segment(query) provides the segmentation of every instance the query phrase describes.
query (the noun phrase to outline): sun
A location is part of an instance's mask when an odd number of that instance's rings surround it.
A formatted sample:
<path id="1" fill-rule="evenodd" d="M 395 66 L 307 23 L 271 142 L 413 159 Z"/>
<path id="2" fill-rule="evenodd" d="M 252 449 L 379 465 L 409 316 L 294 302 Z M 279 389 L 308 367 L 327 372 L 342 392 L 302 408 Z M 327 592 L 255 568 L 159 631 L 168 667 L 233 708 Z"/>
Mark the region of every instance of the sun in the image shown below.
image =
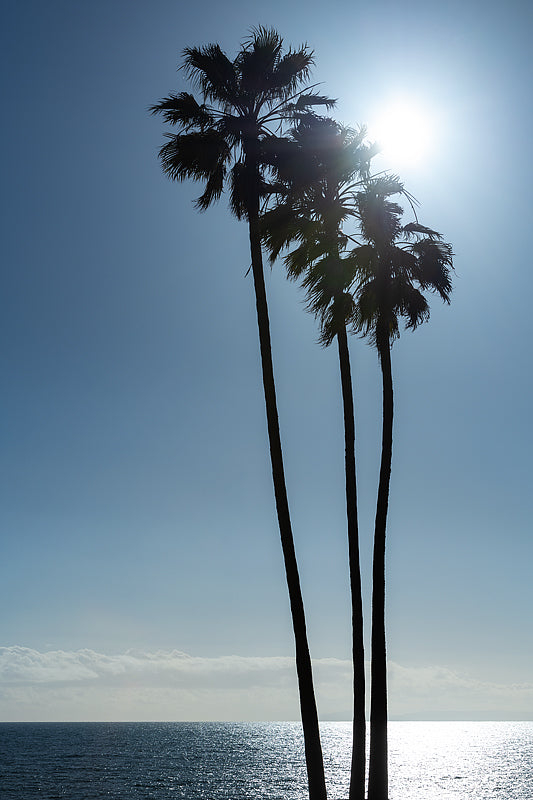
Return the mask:
<path id="1" fill-rule="evenodd" d="M 408 99 L 397 99 L 376 112 L 373 124 L 369 125 L 369 138 L 378 143 L 381 153 L 393 169 L 408 165 L 414 165 L 421 162 L 427 157 L 434 134 L 431 116 L 423 107 Z"/>

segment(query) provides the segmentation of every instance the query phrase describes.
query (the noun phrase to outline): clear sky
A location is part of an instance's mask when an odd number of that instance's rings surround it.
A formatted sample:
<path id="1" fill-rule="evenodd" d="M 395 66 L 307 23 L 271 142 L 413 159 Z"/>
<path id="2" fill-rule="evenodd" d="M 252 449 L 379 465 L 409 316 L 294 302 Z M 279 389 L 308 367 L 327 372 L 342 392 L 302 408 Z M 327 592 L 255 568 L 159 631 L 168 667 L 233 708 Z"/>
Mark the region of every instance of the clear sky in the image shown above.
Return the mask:
<path id="1" fill-rule="evenodd" d="M 402 335 L 393 348 L 396 412 L 388 539 L 388 641 L 391 716 L 441 718 L 533 718 L 531 422 L 531 149 L 533 72 L 530 45 L 533 13 L 524 2 L 322 2 L 216 3 L 32 0 L 4 4 L 2 32 L 2 224 L 0 450 L 0 720 L 298 718 L 291 626 L 271 481 L 246 226 L 232 219 L 224 203 L 201 215 L 191 205 L 200 188 L 166 180 L 156 158 L 165 126 L 146 109 L 170 91 L 188 88 L 177 68 L 183 47 L 217 41 L 232 55 L 253 24 L 273 25 L 290 45 L 306 42 L 316 51 L 315 79 L 339 101 L 336 117 L 346 124 L 371 123 L 401 95 L 423 109 L 434 130 L 423 157 L 411 164 L 393 164 L 420 202 L 420 221 L 441 231 L 454 246 L 456 274 L 452 306 L 433 300 L 430 324 Z M 304 311 L 301 294 L 277 265 L 267 274 L 279 408 L 291 508 L 322 719 L 350 717 L 350 633 L 340 388 L 336 348 L 320 349 L 314 320 Z M 365 612 L 369 620 L 371 548 L 380 448 L 380 384 L 376 353 L 355 337 L 351 346 L 358 428 L 357 442 Z"/>

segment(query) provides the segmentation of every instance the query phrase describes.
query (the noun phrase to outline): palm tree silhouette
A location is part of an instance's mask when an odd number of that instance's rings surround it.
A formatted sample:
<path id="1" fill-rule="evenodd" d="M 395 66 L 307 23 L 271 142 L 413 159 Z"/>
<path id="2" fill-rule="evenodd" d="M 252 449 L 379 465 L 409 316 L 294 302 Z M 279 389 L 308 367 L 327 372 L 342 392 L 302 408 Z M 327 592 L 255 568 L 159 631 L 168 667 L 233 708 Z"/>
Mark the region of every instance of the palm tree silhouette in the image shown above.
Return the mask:
<path id="1" fill-rule="evenodd" d="M 264 240 L 273 262 L 283 250 L 297 244 L 283 259 L 290 279 L 299 280 L 307 291 L 308 307 L 320 321 L 320 342 L 327 347 L 337 338 L 343 405 L 345 448 L 345 482 L 351 598 L 354 711 L 350 789 L 349 800 L 364 800 L 366 728 L 365 715 L 365 682 L 362 599 L 359 548 L 355 447 L 355 423 L 350 361 L 346 325 L 353 324 L 356 308 L 351 289 L 357 277 L 358 262 L 345 253 L 350 240 L 343 230 L 343 223 L 355 213 L 354 186 L 367 171 L 373 148 L 364 145 L 365 128 L 356 131 L 342 126 L 330 119 L 306 115 L 292 131 L 291 145 L 282 151 L 277 163 L 277 174 L 286 191 L 276 206 L 266 212 L 262 220 Z"/>
<path id="2" fill-rule="evenodd" d="M 163 169 L 169 177 L 180 181 L 188 178 L 205 182 L 204 190 L 196 202 L 198 209 L 204 210 L 220 197 L 225 185 L 229 183 L 229 201 L 231 212 L 248 222 L 252 269 L 255 293 L 263 382 L 275 499 L 287 581 L 295 640 L 296 661 L 310 800 L 326 800 L 326 790 L 320 737 L 305 619 L 286 490 L 273 370 L 268 310 L 263 269 L 260 229 L 260 202 L 268 193 L 269 162 L 279 140 L 280 126 L 317 105 L 333 106 L 334 101 L 314 93 L 308 82 L 314 54 L 306 46 L 283 53 L 283 40 L 274 29 L 259 27 L 253 29 L 234 59 L 230 60 L 217 44 L 184 49 L 184 71 L 203 97 L 200 104 L 191 93 L 172 94 L 151 108 L 152 112 L 162 114 L 165 121 L 178 127 L 180 132 L 167 134 L 168 140 L 159 153 Z"/>
<path id="3" fill-rule="evenodd" d="M 382 375 L 383 409 L 382 448 L 374 535 L 371 655 L 370 755 L 368 790 L 368 800 L 388 800 L 387 687 L 386 676 L 385 601 L 385 542 L 392 455 L 393 411 L 393 384 L 391 362 L 391 345 L 399 335 L 399 320 L 404 317 L 407 328 L 414 329 L 429 318 L 429 306 L 422 292 L 426 290 L 436 293 L 446 302 L 450 303 L 452 260 L 452 249 L 437 232 L 418 223 L 401 226 L 402 207 L 389 198 L 399 193 L 406 194 L 402 183 L 395 177 L 383 176 L 369 181 L 356 198 L 361 237 L 366 242 L 352 250 L 351 257 L 356 263 L 360 274 L 355 321 L 357 329 L 368 336 L 377 349 Z"/>

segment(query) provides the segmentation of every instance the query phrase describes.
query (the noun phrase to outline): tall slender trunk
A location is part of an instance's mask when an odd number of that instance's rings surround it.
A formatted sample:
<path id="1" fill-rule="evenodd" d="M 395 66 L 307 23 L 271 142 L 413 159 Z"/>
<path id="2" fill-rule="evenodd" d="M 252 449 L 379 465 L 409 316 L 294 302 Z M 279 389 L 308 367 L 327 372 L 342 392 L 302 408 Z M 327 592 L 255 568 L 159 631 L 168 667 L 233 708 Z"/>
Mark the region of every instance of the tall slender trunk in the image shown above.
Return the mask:
<path id="1" fill-rule="evenodd" d="M 264 279 L 259 223 L 259 197 L 257 193 L 249 202 L 248 215 L 252 268 L 255 290 L 262 370 L 273 480 L 277 513 L 282 546 L 295 640 L 296 664 L 310 800 L 327 800 L 326 788 L 317 709 L 314 692 L 311 661 L 307 637 L 304 609 L 289 512 L 283 463 L 272 360 L 269 320 Z"/>
<path id="2" fill-rule="evenodd" d="M 351 591 L 352 625 L 353 689 L 354 700 L 353 713 L 353 735 L 349 800 L 364 800 L 366 760 L 365 681 L 362 596 L 359 547 L 355 447 L 355 420 L 351 374 L 346 328 L 343 324 L 337 334 L 343 403 L 345 444 L 345 471 L 350 583 Z"/>
<path id="3" fill-rule="evenodd" d="M 383 390 L 383 410 L 382 451 L 375 525 L 373 569 L 372 619 L 370 742 L 370 755 L 368 793 L 368 800 L 388 800 L 387 681 L 385 623 L 385 545 L 392 453 L 393 413 L 393 388 L 391 364 L 390 343 L 388 332 L 381 327 L 377 332 L 377 344 L 382 374 Z"/>

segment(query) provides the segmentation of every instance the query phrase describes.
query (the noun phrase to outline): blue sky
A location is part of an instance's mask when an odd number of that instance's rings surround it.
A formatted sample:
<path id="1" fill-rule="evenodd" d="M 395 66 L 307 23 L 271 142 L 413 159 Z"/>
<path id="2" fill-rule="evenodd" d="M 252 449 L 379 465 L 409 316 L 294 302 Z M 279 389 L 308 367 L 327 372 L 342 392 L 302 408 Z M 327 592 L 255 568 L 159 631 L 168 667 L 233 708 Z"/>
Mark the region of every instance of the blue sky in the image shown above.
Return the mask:
<path id="1" fill-rule="evenodd" d="M 198 186 L 173 184 L 163 176 L 156 157 L 165 127 L 146 110 L 169 91 L 187 88 L 177 68 L 183 47 L 217 41 L 232 55 L 253 24 L 273 25 L 290 45 L 306 42 L 316 51 L 314 79 L 339 100 L 336 117 L 346 124 L 371 123 L 398 95 L 414 101 L 433 120 L 434 136 L 425 158 L 400 170 L 407 187 L 420 200 L 419 220 L 441 231 L 454 246 L 456 275 L 451 307 L 432 301 L 432 320 L 414 333 L 404 333 L 393 349 L 396 413 L 388 541 L 388 628 L 391 714 L 456 718 L 533 715 L 531 478 L 530 231 L 532 64 L 528 39 L 533 13 L 521 3 L 417 3 L 270 3 L 267 13 L 244 1 L 186 7 L 181 2 L 9 3 L 3 29 L 2 213 L 0 526 L 0 719 L 109 719 L 296 718 L 292 636 L 270 475 L 246 226 L 231 219 L 224 203 L 200 215 L 192 208 Z M 322 718 L 346 718 L 350 711 L 350 653 L 340 387 L 335 349 L 319 349 L 315 322 L 303 309 L 301 294 L 277 264 L 267 276 L 274 358 L 289 494 Z M 380 447 L 380 385 L 376 352 L 355 338 L 351 345 L 358 427 L 358 459 L 365 610 L 369 619 L 371 544 Z"/>

